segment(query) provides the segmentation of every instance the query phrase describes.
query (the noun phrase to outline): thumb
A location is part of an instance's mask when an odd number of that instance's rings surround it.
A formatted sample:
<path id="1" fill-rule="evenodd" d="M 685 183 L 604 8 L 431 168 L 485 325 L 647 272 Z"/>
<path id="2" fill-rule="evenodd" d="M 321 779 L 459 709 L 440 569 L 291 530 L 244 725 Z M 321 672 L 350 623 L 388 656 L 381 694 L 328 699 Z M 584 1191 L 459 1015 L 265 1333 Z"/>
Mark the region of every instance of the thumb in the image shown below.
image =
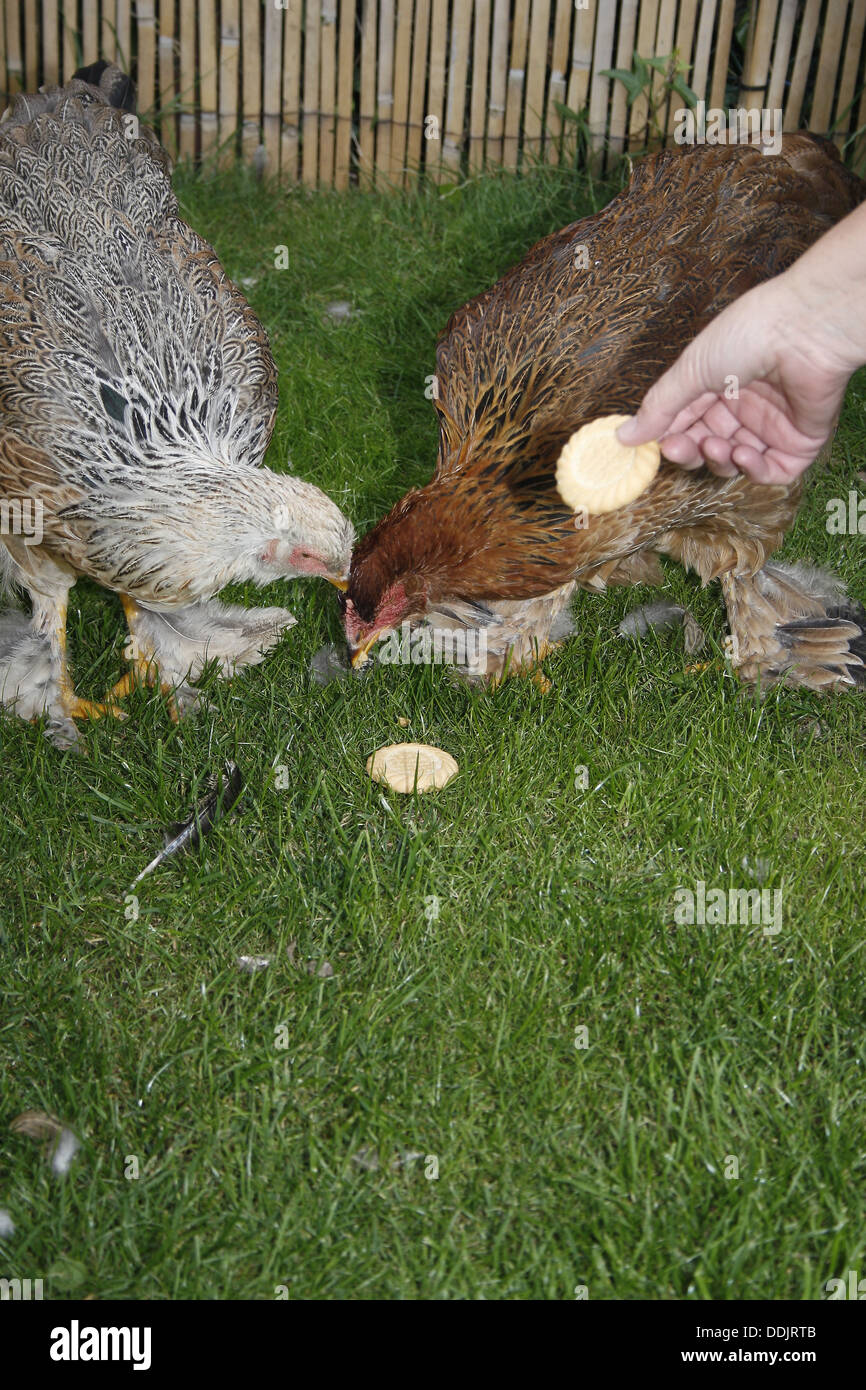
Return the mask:
<path id="1" fill-rule="evenodd" d="M 626 447 L 635 447 L 661 438 L 672 417 L 653 409 L 644 403 L 636 414 L 622 423 L 615 432 L 617 440 Z"/>
<path id="2" fill-rule="evenodd" d="M 692 405 L 707 392 L 707 385 L 701 379 L 698 355 L 690 345 L 646 394 L 636 414 L 622 424 L 616 432 L 617 439 L 624 445 L 633 447 L 649 441 L 662 439 L 670 430 L 671 425 L 685 408 Z"/>

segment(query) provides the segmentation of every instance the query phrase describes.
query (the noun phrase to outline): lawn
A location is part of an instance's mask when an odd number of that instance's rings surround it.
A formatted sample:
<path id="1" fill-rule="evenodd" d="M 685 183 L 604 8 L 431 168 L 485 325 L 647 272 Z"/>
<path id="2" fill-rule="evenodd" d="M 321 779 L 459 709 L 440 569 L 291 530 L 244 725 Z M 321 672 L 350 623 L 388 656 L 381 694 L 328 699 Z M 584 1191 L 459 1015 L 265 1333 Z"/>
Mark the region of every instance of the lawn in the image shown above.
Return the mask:
<path id="1" fill-rule="evenodd" d="M 389 1298 L 822 1299 L 826 1280 L 866 1264 L 866 1061 L 863 938 L 863 755 L 866 697 L 774 692 L 760 705 L 740 691 L 722 662 L 725 627 L 720 595 L 668 565 L 666 594 L 689 605 L 709 635 L 708 670 L 689 673 L 680 634 L 624 643 L 616 625 L 650 590 L 577 598 L 578 635 L 544 663 L 552 691 L 514 680 L 493 694 L 460 687 L 441 668 L 379 667 L 367 680 L 314 684 L 308 662 L 340 629 L 334 590 L 311 580 L 230 595 L 289 606 L 300 620 L 265 664 L 228 683 L 207 683 L 212 709 L 173 727 L 160 696 L 140 692 L 129 700 L 130 721 L 87 728 L 85 757 L 56 752 L 40 729 L 0 718 L 3 779 L 0 1059 L 0 1202 L 18 1229 L 0 1245 L 0 1276 L 45 1279 L 45 1295 L 145 1298 Z M 275 193 L 237 172 L 212 182 L 177 176 L 184 214 L 213 244 L 267 326 L 280 372 L 280 409 L 268 462 L 319 482 L 364 529 L 435 465 L 436 425 L 424 381 L 434 370 L 434 338 L 452 310 L 491 282 L 535 241 L 610 196 L 559 170 L 404 195 Z M 846 495 L 863 463 L 865 380 L 852 384 L 830 467 L 815 475 L 785 553 L 834 567 L 866 598 L 862 539 L 827 535 L 825 500 Z M 115 597 L 81 583 L 69 622 L 76 682 L 95 698 L 122 673 L 123 617 Z M 236 759 L 247 784 L 241 802 L 198 851 L 163 865 L 129 897 L 129 884 L 226 758 Z M 422 798 L 385 793 L 363 773 L 376 747 L 408 738 L 441 746 L 458 758 L 461 775 L 445 791 Z M 783 890 L 782 927 L 676 925 L 674 892 L 697 885 Z M 51 1110 L 77 1131 L 83 1144 L 66 1178 L 53 1177 L 42 1147 L 8 1128 L 23 1109 Z M 353 306 L 350 318 L 334 322 L 325 309 L 339 299 Z M 240 955 L 270 957 L 267 968 L 245 974 Z M 288 269 L 275 269 L 276 247 L 288 246 Z"/>

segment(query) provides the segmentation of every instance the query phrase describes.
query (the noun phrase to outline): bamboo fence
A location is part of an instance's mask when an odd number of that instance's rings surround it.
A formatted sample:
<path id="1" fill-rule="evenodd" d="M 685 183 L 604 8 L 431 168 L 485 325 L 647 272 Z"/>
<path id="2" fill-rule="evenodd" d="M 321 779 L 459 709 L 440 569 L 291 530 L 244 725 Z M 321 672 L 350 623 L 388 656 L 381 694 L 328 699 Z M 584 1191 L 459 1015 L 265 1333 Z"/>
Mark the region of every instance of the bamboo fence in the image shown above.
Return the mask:
<path id="1" fill-rule="evenodd" d="M 176 156 L 226 163 L 239 159 L 288 181 L 344 188 L 355 182 L 399 187 L 422 172 L 444 182 L 499 165 L 512 170 L 537 160 L 555 162 L 581 155 L 599 166 L 614 156 L 671 138 L 683 103 L 660 70 L 634 99 L 609 70 L 631 70 L 633 56 L 679 59 L 685 80 L 708 108 L 749 107 L 783 111 L 784 130 L 805 127 L 832 136 L 856 166 L 866 159 L 866 0 L 0 0 L 0 97 L 69 79 L 78 64 L 102 58 L 120 63 L 137 81 L 139 107 Z"/>

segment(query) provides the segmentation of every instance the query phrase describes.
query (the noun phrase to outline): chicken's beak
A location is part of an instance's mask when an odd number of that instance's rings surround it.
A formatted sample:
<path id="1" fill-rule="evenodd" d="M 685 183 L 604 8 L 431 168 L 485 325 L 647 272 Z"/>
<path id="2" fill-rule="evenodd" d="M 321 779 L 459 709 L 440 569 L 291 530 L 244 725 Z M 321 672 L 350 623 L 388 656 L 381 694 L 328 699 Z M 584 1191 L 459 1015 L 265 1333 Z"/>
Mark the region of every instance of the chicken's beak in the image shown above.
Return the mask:
<path id="1" fill-rule="evenodd" d="M 374 646 L 378 643 L 380 639 L 386 636 L 390 629 L 379 629 L 368 635 L 359 646 L 350 652 L 351 665 L 353 669 L 357 669 L 365 665 L 371 658 L 370 653 Z"/>
<path id="2" fill-rule="evenodd" d="M 346 592 L 348 588 L 348 577 L 342 577 L 338 578 L 331 575 L 326 576 L 332 584 L 339 590 L 342 592 Z"/>

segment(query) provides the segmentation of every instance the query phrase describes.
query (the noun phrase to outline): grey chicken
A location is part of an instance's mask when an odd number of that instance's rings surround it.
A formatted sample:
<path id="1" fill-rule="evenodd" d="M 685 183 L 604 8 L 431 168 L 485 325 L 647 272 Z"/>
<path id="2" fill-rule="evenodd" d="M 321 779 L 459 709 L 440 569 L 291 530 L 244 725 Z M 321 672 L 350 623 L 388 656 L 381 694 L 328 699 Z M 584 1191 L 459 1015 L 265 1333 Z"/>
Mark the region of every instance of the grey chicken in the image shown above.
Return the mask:
<path id="1" fill-rule="evenodd" d="M 136 675 L 175 690 L 180 708 L 195 702 L 194 684 L 206 661 L 216 659 L 224 673 L 257 661 L 294 619 L 284 608 L 244 609 L 212 598 L 229 582 L 319 574 L 344 588 L 354 531 L 337 506 L 312 484 L 261 467 L 273 426 L 277 396 L 276 372 L 263 327 L 208 245 L 181 219 L 170 182 L 171 162 L 153 134 L 129 110 L 132 84 L 117 69 L 98 63 L 60 89 L 18 97 L 0 124 L 0 583 L 29 593 L 33 615 L 8 610 L 0 619 L 0 702 L 27 719 L 48 712 L 56 741 L 67 745 L 75 740 L 74 719 L 113 713 Z M 129 626 L 131 670 L 102 705 L 80 700 L 73 690 L 66 659 L 66 614 L 69 589 L 81 574 L 120 594 Z"/>

